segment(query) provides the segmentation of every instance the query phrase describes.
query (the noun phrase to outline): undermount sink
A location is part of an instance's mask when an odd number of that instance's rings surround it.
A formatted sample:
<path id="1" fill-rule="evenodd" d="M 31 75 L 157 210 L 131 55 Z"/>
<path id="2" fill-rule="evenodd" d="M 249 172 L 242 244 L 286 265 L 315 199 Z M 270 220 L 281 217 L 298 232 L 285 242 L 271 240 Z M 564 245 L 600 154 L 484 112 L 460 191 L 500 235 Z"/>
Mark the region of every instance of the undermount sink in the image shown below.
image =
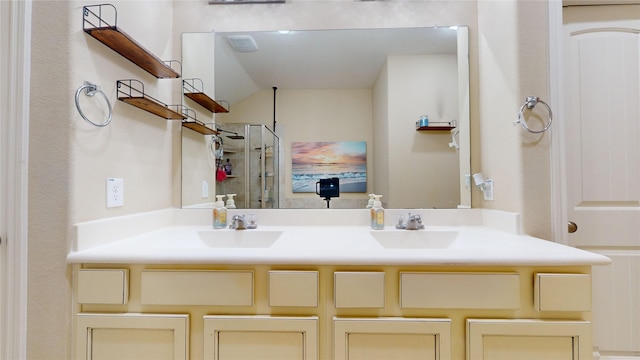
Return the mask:
<path id="1" fill-rule="evenodd" d="M 382 247 L 389 249 L 440 249 L 450 247 L 458 235 L 458 231 L 440 231 L 418 230 L 384 230 L 382 231 L 371 231 L 372 236 Z"/>
<path id="2" fill-rule="evenodd" d="M 197 234 L 200 240 L 207 246 L 215 248 L 267 248 L 273 245 L 274 243 L 282 233 L 282 231 L 273 231 L 269 230 L 265 231 L 261 230 L 228 230 L 216 230 L 198 231 Z"/>

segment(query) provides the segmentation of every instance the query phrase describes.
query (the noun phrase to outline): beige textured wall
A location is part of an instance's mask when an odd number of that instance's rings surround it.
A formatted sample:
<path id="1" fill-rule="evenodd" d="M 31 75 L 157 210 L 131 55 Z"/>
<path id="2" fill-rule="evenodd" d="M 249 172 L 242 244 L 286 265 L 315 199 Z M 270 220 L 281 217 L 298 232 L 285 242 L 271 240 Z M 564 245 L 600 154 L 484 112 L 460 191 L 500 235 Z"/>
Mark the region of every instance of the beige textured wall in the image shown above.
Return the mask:
<path id="1" fill-rule="evenodd" d="M 211 205 L 215 200 L 215 172 L 216 168 L 215 157 L 210 147 L 211 143 L 211 136 L 206 136 L 184 127 L 182 131 L 180 150 L 175 152 L 177 159 L 187 159 L 185 163 L 181 165 L 181 160 L 177 160 L 174 164 L 180 174 L 174 186 L 174 192 L 181 196 L 177 206 L 201 206 L 205 204 Z M 215 93 L 214 84 L 214 67 L 210 65 L 214 62 L 214 34 L 210 32 L 203 33 L 182 33 L 181 42 L 182 46 L 174 46 L 175 50 L 180 52 L 180 59 L 182 63 L 182 78 L 187 82 L 186 91 L 192 92 L 201 91 L 211 96 Z M 213 114 L 187 97 L 183 97 L 183 103 L 189 110 L 190 121 L 196 120 L 210 126 L 214 123 L 215 119 Z M 202 181 L 208 181 L 209 194 L 206 198 L 202 196 Z"/>
<path id="2" fill-rule="evenodd" d="M 374 143 L 374 155 L 389 153 L 389 171 L 381 175 L 389 178 L 389 192 L 384 194 L 387 199 L 387 208 L 455 208 L 460 203 L 458 153 L 447 145 L 451 140 L 450 132 L 415 131 L 415 123 L 423 113 L 428 115 L 430 122 L 450 121 L 457 118 L 457 63 L 455 56 L 447 55 L 430 56 L 392 56 L 387 59 L 389 79 L 388 103 L 387 146 L 380 146 Z"/>
<path id="3" fill-rule="evenodd" d="M 287 199 L 311 199 L 317 203 L 318 197 L 314 194 L 293 193 L 291 183 L 291 143 L 311 141 L 365 141 L 367 145 L 367 159 L 373 159 L 371 120 L 372 114 L 372 98 L 370 89 L 282 89 L 277 91 L 277 133 L 283 135 L 284 156 L 282 159 L 284 167 L 284 186 L 281 190 Z M 272 126 L 273 91 L 269 89 L 260 91 L 232 106 L 234 110 L 227 114 L 215 115 L 224 130 L 224 123 L 254 123 Z M 336 203 L 346 199 L 369 199 L 366 195 L 359 193 L 341 193 L 339 198 L 335 199 Z M 372 176 L 367 178 L 368 188 L 372 187 Z M 368 166 L 373 165 L 369 161 Z"/>
<path id="4" fill-rule="evenodd" d="M 524 132 L 522 128 L 512 126 L 518 111 L 527 96 L 536 96 L 548 100 L 547 8 L 545 1 L 479 1 L 478 6 L 478 48 L 480 61 L 479 66 L 479 108 L 480 122 L 472 126 L 472 142 L 480 145 L 473 148 L 475 161 L 471 171 L 482 171 L 485 177 L 494 179 L 494 201 L 483 201 L 480 192 L 474 189 L 473 206 L 517 212 L 522 214 L 524 232 L 547 239 L 551 237 L 550 200 L 550 133 L 535 135 Z"/>
<path id="5" fill-rule="evenodd" d="M 82 6 L 98 2 L 54 1 L 34 1 L 32 26 L 31 103 L 29 154 L 28 345 L 28 359 L 70 359 L 72 311 L 71 306 L 70 269 L 64 262 L 74 235 L 72 225 L 79 222 L 172 207 L 174 181 L 173 155 L 178 125 L 116 100 L 116 80 L 134 78 L 145 82 L 145 92 L 169 105 L 179 100 L 180 80 L 158 80 L 84 33 L 82 29 Z M 118 14 L 118 25 L 137 41 L 162 59 L 173 59 L 172 1 L 114 1 Z M 113 104 L 113 122 L 103 128 L 94 127 L 83 120 L 75 108 L 73 96 L 76 90 L 85 80 L 99 85 Z M 124 177 L 124 207 L 107 209 L 105 205 L 105 183 L 107 177 Z M 80 97 L 84 112 L 97 122 L 107 117 L 100 97 L 89 99 L 83 93 Z"/>
<path id="6" fill-rule="evenodd" d="M 389 126 L 390 122 L 389 97 L 389 63 L 385 62 L 372 89 L 373 105 L 373 141 L 379 149 L 389 148 Z M 390 178 L 388 175 L 390 172 L 390 152 L 377 152 L 373 160 L 373 171 L 371 172 L 375 180 L 375 185 L 376 191 L 380 194 L 389 194 L 390 186 Z"/>
<path id="7" fill-rule="evenodd" d="M 69 41 L 68 24 L 73 17 L 66 2 L 34 2 L 33 9 L 31 88 L 29 158 L 28 210 L 29 214 L 28 229 L 28 280 L 27 289 L 28 303 L 27 354 L 30 359 L 63 359 L 69 356 L 71 315 L 70 309 L 69 272 L 64 262 L 69 246 L 72 196 L 70 149 L 72 145 L 72 132 L 70 127 L 72 92 L 68 77 L 71 70 L 68 57 L 72 45 Z M 64 34 L 56 38 L 50 34 Z"/>

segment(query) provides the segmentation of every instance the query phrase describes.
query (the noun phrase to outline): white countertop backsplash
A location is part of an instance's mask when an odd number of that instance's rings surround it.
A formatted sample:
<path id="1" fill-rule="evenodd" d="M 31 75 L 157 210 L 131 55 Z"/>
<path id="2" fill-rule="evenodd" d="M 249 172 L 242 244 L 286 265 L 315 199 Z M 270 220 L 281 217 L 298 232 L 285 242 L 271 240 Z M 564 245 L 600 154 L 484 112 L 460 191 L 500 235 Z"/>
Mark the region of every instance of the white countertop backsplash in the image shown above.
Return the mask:
<path id="1" fill-rule="evenodd" d="M 553 266 L 609 264 L 610 260 L 604 256 L 521 234 L 519 214 L 485 209 L 385 209 L 385 230 L 371 230 L 369 226 L 369 211 L 365 209 L 237 209 L 228 211 L 229 220 L 234 214 L 256 214 L 258 226 L 256 233 L 276 232 L 280 235 L 272 245 L 261 247 L 209 246 L 202 237 L 230 236 L 235 230 L 213 230 L 211 209 L 166 209 L 151 212 L 75 224 L 76 236 L 73 249 L 66 260 L 70 263 L 213 264 L 266 264 L 419 265 L 528 266 L 549 265 Z M 434 236 L 434 248 L 390 248 L 382 246 L 373 236 L 377 231 L 410 233 L 424 231 Z M 406 217 L 409 212 L 421 214 L 426 230 L 394 230 L 393 225 L 396 213 Z M 437 244 L 437 234 L 456 234 L 447 244 Z"/>

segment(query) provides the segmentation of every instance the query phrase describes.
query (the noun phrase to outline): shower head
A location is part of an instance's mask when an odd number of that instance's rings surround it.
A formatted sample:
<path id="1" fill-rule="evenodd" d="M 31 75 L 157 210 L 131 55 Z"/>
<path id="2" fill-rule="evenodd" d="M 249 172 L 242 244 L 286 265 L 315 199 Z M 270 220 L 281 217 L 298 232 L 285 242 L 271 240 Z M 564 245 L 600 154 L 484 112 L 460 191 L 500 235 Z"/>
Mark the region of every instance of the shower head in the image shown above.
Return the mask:
<path id="1" fill-rule="evenodd" d="M 236 133 L 233 134 L 235 135 L 227 135 L 227 138 L 237 140 L 246 138 L 244 136 L 240 135 L 239 135 Z"/>
<path id="2" fill-rule="evenodd" d="M 218 131 L 228 133 L 233 135 L 226 135 L 227 138 L 237 140 L 244 139 L 246 138 L 242 135 L 240 135 L 236 132 L 229 131 L 218 128 L 217 129 Z"/>

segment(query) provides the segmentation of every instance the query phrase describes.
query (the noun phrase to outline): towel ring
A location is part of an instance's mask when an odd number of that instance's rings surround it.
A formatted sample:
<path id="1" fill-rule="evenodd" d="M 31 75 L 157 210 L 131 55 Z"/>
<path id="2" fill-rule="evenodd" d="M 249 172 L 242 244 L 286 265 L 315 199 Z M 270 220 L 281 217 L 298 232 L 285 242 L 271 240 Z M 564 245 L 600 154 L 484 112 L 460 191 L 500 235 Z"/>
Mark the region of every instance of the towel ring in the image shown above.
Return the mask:
<path id="1" fill-rule="evenodd" d="M 96 85 L 85 81 L 83 85 L 78 88 L 75 93 L 75 103 L 78 111 L 84 120 L 95 126 L 100 127 L 105 127 L 111 122 L 112 118 L 112 108 L 108 98 L 104 92 Z M 79 101 L 79 96 L 83 89 L 86 95 L 92 97 L 97 93 L 103 97 L 107 104 L 109 111 L 107 119 L 102 123 L 96 123 L 92 121 L 85 115 L 80 106 Z"/>
<path id="2" fill-rule="evenodd" d="M 538 97 L 533 97 L 531 96 L 526 98 L 525 102 L 520 108 L 518 114 L 518 119 L 514 123 L 515 126 L 518 123 L 527 131 L 531 133 L 542 133 L 549 129 L 552 123 L 553 118 L 552 111 L 549 105 Z M 538 130 L 533 130 L 528 127 L 524 118 L 523 111 L 524 113 L 525 108 L 532 110 L 538 103 L 543 104 L 546 108 L 548 112 L 549 116 L 548 122 L 546 124 L 542 129 Z"/>

